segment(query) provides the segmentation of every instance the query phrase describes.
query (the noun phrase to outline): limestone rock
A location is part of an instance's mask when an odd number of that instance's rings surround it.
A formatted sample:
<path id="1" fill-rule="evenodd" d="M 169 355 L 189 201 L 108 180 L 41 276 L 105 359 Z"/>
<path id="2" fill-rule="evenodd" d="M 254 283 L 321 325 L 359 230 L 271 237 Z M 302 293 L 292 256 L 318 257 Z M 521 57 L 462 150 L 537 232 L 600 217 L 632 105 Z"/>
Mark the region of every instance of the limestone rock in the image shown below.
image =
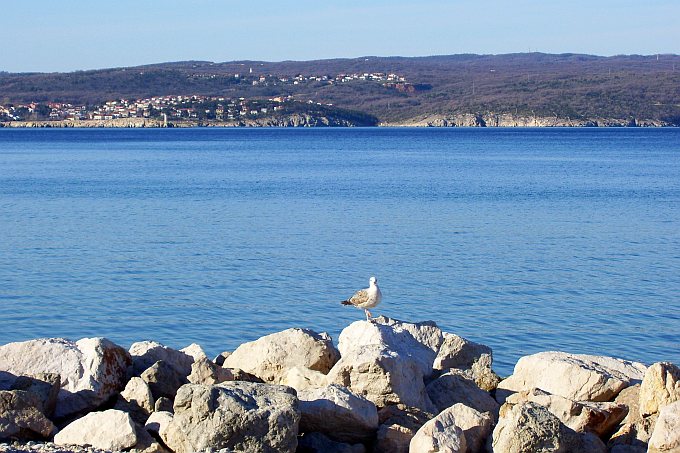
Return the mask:
<path id="1" fill-rule="evenodd" d="M 660 408 L 658 419 L 655 424 L 653 432 L 649 441 L 649 453 L 665 452 L 680 453 L 680 401 L 675 402 Z"/>
<path id="2" fill-rule="evenodd" d="M 286 385 L 293 388 L 299 392 L 299 391 L 324 387 L 328 385 L 327 376 L 317 371 L 311 370 L 307 368 L 297 367 L 289 369 L 281 383 L 282 385 Z"/>
<path id="3" fill-rule="evenodd" d="M 611 432 L 627 415 L 628 409 L 625 405 L 611 402 L 576 402 L 557 395 L 552 395 L 539 389 L 533 389 L 511 395 L 506 400 L 506 405 L 522 404 L 529 401 L 545 407 L 563 423 L 570 428 L 578 432 L 591 432 L 599 436 L 603 436 Z"/>
<path id="4" fill-rule="evenodd" d="M 338 442 L 334 441 L 323 434 L 318 432 L 311 432 L 309 433 L 304 433 L 298 440 L 298 444 L 297 453 L 366 453 L 366 447 L 362 444 L 351 444 Z"/>
<path id="5" fill-rule="evenodd" d="M 491 415 L 494 421 L 498 418 L 499 405 L 489 393 L 481 389 L 471 380 L 467 378 L 463 372 L 453 369 L 448 373 L 444 374 L 427 385 L 426 390 L 429 397 L 436 407 L 438 413 L 458 403 L 461 403 L 482 413 L 487 412 Z"/>
<path id="6" fill-rule="evenodd" d="M 133 364 L 133 376 L 139 376 L 147 369 L 159 361 L 162 361 L 175 369 L 179 375 L 186 377 L 191 373 L 191 365 L 195 359 L 191 355 L 165 346 L 160 343 L 153 341 L 143 341 L 132 344 L 129 350 Z"/>
<path id="7" fill-rule="evenodd" d="M 452 368 L 465 369 L 471 369 L 476 363 L 479 366 L 491 369 L 492 365 L 492 350 L 487 346 L 473 342 L 454 334 L 448 333 L 443 333 L 443 341 L 434 362 L 434 369 L 443 370 Z"/>
<path id="8" fill-rule="evenodd" d="M 55 373 L 37 373 L 34 377 L 26 376 L 18 376 L 9 390 L 24 390 L 37 396 L 40 403 L 38 409 L 44 414 L 49 417 L 54 413 L 61 384 L 61 378 L 59 374 Z"/>
<path id="9" fill-rule="evenodd" d="M 155 363 L 141 374 L 141 378 L 147 383 L 153 395 L 154 399 L 165 397 L 170 399 L 174 399 L 176 392 L 180 387 L 188 382 L 187 378 L 177 370 L 177 368 L 162 360 Z"/>
<path id="10" fill-rule="evenodd" d="M 211 362 L 207 357 L 200 357 L 195 359 L 191 367 L 191 372 L 187 379 L 189 383 L 198 384 L 211 385 L 226 381 L 227 371 Z M 220 375 L 218 377 L 218 371 Z M 220 378 L 224 378 L 221 381 Z"/>
<path id="11" fill-rule="evenodd" d="M 175 411 L 172 421 L 161 435 L 166 445 L 176 453 L 190 453 L 210 448 L 221 449 L 227 448 L 239 451 L 255 451 L 267 453 L 282 452 L 295 453 L 300 415 L 297 398 L 293 390 L 287 387 L 272 385 L 243 382 L 228 382 L 212 386 L 189 384 L 182 386 L 177 393 L 174 406 Z"/>
<path id="12" fill-rule="evenodd" d="M 205 359 L 209 360 L 207 355 L 201 346 L 195 343 L 193 343 L 188 346 L 179 350 L 181 352 L 193 358 L 194 361 L 201 359 Z"/>
<path id="13" fill-rule="evenodd" d="M 408 453 L 410 441 L 419 429 L 429 420 L 435 415 L 416 408 L 410 407 L 400 404 L 383 408 L 379 412 L 379 418 L 380 426 L 377 433 L 374 452 L 379 453 Z"/>
<path id="14" fill-rule="evenodd" d="M 41 404 L 40 398 L 36 395 L 22 390 L 14 390 L 10 391 L 0 391 L 0 439 L 8 439 L 13 438 L 25 440 L 39 438 L 48 438 L 56 429 L 53 424 L 38 408 Z"/>
<path id="15" fill-rule="evenodd" d="M 570 354 L 562 352 L 543 352 L 520 358 L 515 367 L 513 375 L 501 382 L 498 386 L 496 394 L 498 399 L 502 402 L 504 397 L 510 393 L 538 388 L 554 395 L 559 395 L 574 401 L 610 401 L 623 389 L 640 381 L 644 376 L 646 368 L 643 364 L 602 356 Z"/>
<path id="16" fill-rule="evenodd" d="M 393 319 L 383 316 L 373 319 L 373 323 L 391 327 L 393 331 L 400 333 L 407 332 L 419 343 L 430 349 L 436 354 L 441 347 L 444 340 L 444 334 L 434 321 L 424 321 L 416 323 L 411 323 Z"/>
<path id="17" fill-rule="evenodd" d="M 486 441 L 493 429 L 493 418 L 487 413 L 482 413 L 463 404 L 458 403 L 446 410 L 455 421 L 455 425 L 462 430 L 465 438 L 468 452 L 477 452 L 482 451 Z"/>
<path id="18" fill-rule="evenodd" d="M 218 370 L 218 382 L 239 381 L 243 381 L 255 383 L 264 383 L 264 381 L 258 377 L 253 374 L 244 371 L 238 368 L 222 368 Z"/>
<path id="19" fill-rule="evenodd" d="M 173 419 L 173 413 L 165 411 L 158 411 L 151 414 L 147 420 L 144 426 L 145 430 L 158 438 L 162 438 L 166 435 L 166 431 Z"/>
<path id="20" fill-rule="evenodd" d="M 624 405 L 628 408 L 628 413 L 617 430 L 610 438 L 608 442 L 608 446 L 611 452 L 626 453 L 646 453 L 648 446 L 647 444 L 652 433 L 656 420 L 657 416 L 642 417 L 640 413 L 639 402 L 640 384 L 636 384 L 621 391 L 614 401 L 614 403 Z"/>
<path id="21" fill-rule="evenodd" d="M 436 412 L 436 408 L 432 403 L 425 391 L 424 378 L 421 365 L 410 357 L 404 357 L 395 352 L 388 349 L 386 345 L 367 345 L 360 348 L 351 350 L 344 354 L 328 375 L 328 382 L 338 384 L 348 388 L 353 392 L 370 400 L 380 408 L 386 406 L 400 403 L 430 412 Z"/>
<path id="22" fill-rule="evenodd" d="M 456 420 L 451 408 L 442 412 L 434 418 L 425 423 L 416 433 L 410 442 L 409 453 L 428 453 L 432 452 L 453 453 L 465 453 L 467 450 L 467 443 L 462 429 L 456 424 Z"/>
<path id="23" fill-rule="evenodd" d="M 680 368 L 668 362 L 660 362 L 652 365 L 648 368 L 641 385 L 639 398 L 640 412 L 643 416 L 650 415 L 658 412 L 660 408 L 667 405 L 680 400 Z"/>
<path id="24" fill-rule="evenodd" d="M 154 411 L 155 407 L 154 399 L 151 391 L 147 383 L 141 377 L 132 377 L 119 397 L 114 408 L 130 414 L 134 421 L 144 424 L 150 413 Z"/>
<path id="25" fill-rule="evenodd" d="M 393 352 L 417 365 L 421 374 L 426 377 L 432 374 L 434 360 L 437 354 L 437 349 L 443 338 L 441 331 L 432 323 L 409 323 L 390 319 L 382 316 L 371 321 L 356 321 L 344 329 L 339 336 L 338 347 L 341 357 L 354 354 L 367 346 L 377 346 Z"/>
<path id="26" fill-rule="evenodd" d="M 266 382 L 280 383 L 289 369 L 297 366 L 309 368 L 326 374 L 338 359 L 338 351 L 333 345 L 329 336 L 325 333 L 319 334 L 310 330 L 294 328 L 262 337 L 255 341 L 242 344 L 224 361 L 223 368 L 239 368 L 260 378 Z"/>
<path id="27" fill-rule="evenodd" d="M 225 359 L 231 355 L 231 351 L 225 351 L 217 355 L 213 361 L 216 365 L 221 366 L 223 366 Z"/>
<path id="28" fill-rule="evenodd" d="M 573 453 L 590 452 L 588 453 L 606 452 L 606 448 L 602 442 L 590 433 L 578 434 L 561 423 L 559 419 L 544 407 L 532 402 L 513 405 L 505 405 L 501 408 L 500 419 L 493 432 L 492 447 L 494 452 L 512 453 L 537 452 L 566 452 Z"/>
<path id="29" fill-rule="evenodd" d="M 170 399 L 165 397 L 161 397 L 155 400 L 154 412 L 159 412 L 163 411 L 173 413 L 174 409 L 173 408 L 173 401 Z"/>
<path id="30" fill-rule="evenodd" d="M 63 339 L 41 339 L 15 343 L 10 343 L 0 347 L 0 372 L 15 376 L 37 376 L 43 373 L 54 373 L 59 375 L 61 384 L 54 413 L 55 418 L 63 418 L 94 409 L 123 388 L 126 382 L 126 371 L 131 362 L 127 351 L 104 338 L 86 338 L 75 342 Z"/>
<path id="31" fill-rule="evenodd" d="M 117 451 L 131 448 L 137 444 L 137 437 L 134 424 L 128 413 L 113 409 L 100 412 L 92 412 L 68 425 L 55 435 L 54 442 L 58 445 L 91 445 L 96 448 Z"/>
<path id="32" fill-rule="evenodd" d="M 357 396 L 345 388 L 337 385 L 331 385 L 325 388 L 305 390 L 298 392 L 299 406 L 301 414 L 300 431 L 305 432 L 320 432 L 337 442 L 356 443 L 368 440 L 377 431 L 379 424 L 377 408 L 373 403 L 362 397 Z"/>

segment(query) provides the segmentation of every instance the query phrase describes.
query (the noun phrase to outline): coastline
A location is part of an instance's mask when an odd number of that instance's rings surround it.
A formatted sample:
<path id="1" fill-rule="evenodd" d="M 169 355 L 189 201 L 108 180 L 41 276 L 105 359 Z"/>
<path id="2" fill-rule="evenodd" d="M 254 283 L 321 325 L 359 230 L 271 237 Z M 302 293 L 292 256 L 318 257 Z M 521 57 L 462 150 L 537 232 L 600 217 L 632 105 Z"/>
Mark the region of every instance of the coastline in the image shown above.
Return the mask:
<path id="1" fill-rule="evenodd" d="M 413 127 L 422 128 L 433 127 L 440 128 L 453 127 L 476 128 L 503 128 L 534 127 L 538 128 L 563 127 L 583 128 L 588 127 L 608 127 L 612 128 L 629 127 L 680 127 L 680 125 L 658 120 L 640 119 L 595 118 L 585 119 L 574 119 L 554 117 L 527 116 L 489 113 L 483 115 L 467 114 L 445 115 L 425 115 L 402 121 L 381 122 L 373 126 L 353 123 L 347 120 L 303 114 L 233 121 L 194 121 L 184 120 L 178 121 L 144 118 L 120 118 L 108 120 L 55 120 L 33 121 L 14 121 L 0 122 L 0 128 L 202 128 L 211 127 L 215 128 L 272 127 L 389 127 L 396 128 Z"/>
<path id="2" fill-rule="evenodd" d="M 666 361 L 648 365 L 611 357 L 548 351 L 520 357 L 511 376 L 504 379 L 494 373 L 492 348 L 443 331 L 433 321 L 407 322 L 381 316 L 367 321 L 356 321 L 344 328 L 335 345 L 327 333 L 297 328 L 271 333 L 210 359 L 197 343 L 177 351 L 154 341 L 136 342 L 127 350 L 104 338 L 40 339 L 0 345 L 0 414 L 6 422 L 0 425 L 0 440 L 14 440 L 14 444 L 0 444 L 0 452 L 123 451 L 154 453 L 208 451 L 326 452 L 330 451 L 424 453 L 434 441 L 450 451 L 493 452 L 537 451 L 541 445 L 565 446 L 558 451 L 673 451 L 680 445 L 680 368 Z"/>

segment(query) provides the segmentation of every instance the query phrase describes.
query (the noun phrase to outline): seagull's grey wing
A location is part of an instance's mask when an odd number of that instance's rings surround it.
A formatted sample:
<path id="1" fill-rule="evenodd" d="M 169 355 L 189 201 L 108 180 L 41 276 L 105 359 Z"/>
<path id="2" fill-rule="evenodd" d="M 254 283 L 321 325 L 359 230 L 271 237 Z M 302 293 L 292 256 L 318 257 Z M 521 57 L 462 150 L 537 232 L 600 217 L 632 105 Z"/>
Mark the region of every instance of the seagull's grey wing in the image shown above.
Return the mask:
<path id="1" fill-rule="evenodd" d="M 367 290 L 363 289 L 358 291 L 349 299 L 349 302 L 353 305 L 360 305 L 366 303 L 368 300 L 368 295 Z"/>

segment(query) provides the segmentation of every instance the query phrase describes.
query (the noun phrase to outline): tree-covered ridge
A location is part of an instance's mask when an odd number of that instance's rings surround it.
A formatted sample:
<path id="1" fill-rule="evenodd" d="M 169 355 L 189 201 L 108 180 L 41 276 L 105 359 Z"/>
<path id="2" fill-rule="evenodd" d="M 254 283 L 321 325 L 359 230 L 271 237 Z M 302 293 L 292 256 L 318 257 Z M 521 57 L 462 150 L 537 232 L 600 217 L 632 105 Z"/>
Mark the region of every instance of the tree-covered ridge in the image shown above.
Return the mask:
<path id="1" fill-rule="evenodd" d="M 576 119 L 602 118 L 647 119 L 680 124 L 680 55 L 603 57 L 571 54 L 555 55 L 532 53 L 500 55 L 458 55 L 408 58 L 404 57 L 370 57 L 309 61 L 264 62 L 248 61 L 220 63 L 202 62 L 182 62 L 69 73 L 0 74 L 0 104 L 35 102 L 67 102 L 75 104 L 93 105 L 112 99 L 129 98 L 136 99 L 175 94 L 254 98 L 289 96 L 299 101 L 350 109 L 375 116 L 381 122 L 399 122 L 426 115 L 440 115 L 502 113 Z"/>

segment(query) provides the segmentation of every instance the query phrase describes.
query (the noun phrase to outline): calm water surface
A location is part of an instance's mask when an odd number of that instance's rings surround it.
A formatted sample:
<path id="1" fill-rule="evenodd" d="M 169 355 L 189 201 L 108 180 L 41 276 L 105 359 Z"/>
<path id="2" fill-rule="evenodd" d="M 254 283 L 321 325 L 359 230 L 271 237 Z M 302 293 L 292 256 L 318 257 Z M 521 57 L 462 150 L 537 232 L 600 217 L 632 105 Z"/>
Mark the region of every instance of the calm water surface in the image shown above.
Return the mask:
<path id="1" fill-rule="evenodd" d="M 680 129 L 485 130 L 481 129 L 45 130 L 0 130 L 0 343 L 47 336 L 105 336 L 125 346 L 136 340 L 153 339 L 178 348 L 197 341 L 212 355 L 262 335 L 294 326 L 329 331 L 333 337 L 364 313 L 338 303 L 377 275 L 385 300 L 374 313 L 411 321 L 433 319 L 444 329 L 492 346 L 497 370 L 507 375 L 519 356 L 543 350 L 606 354 L 646 362 L 670 360 L 680 364 Z"/>

